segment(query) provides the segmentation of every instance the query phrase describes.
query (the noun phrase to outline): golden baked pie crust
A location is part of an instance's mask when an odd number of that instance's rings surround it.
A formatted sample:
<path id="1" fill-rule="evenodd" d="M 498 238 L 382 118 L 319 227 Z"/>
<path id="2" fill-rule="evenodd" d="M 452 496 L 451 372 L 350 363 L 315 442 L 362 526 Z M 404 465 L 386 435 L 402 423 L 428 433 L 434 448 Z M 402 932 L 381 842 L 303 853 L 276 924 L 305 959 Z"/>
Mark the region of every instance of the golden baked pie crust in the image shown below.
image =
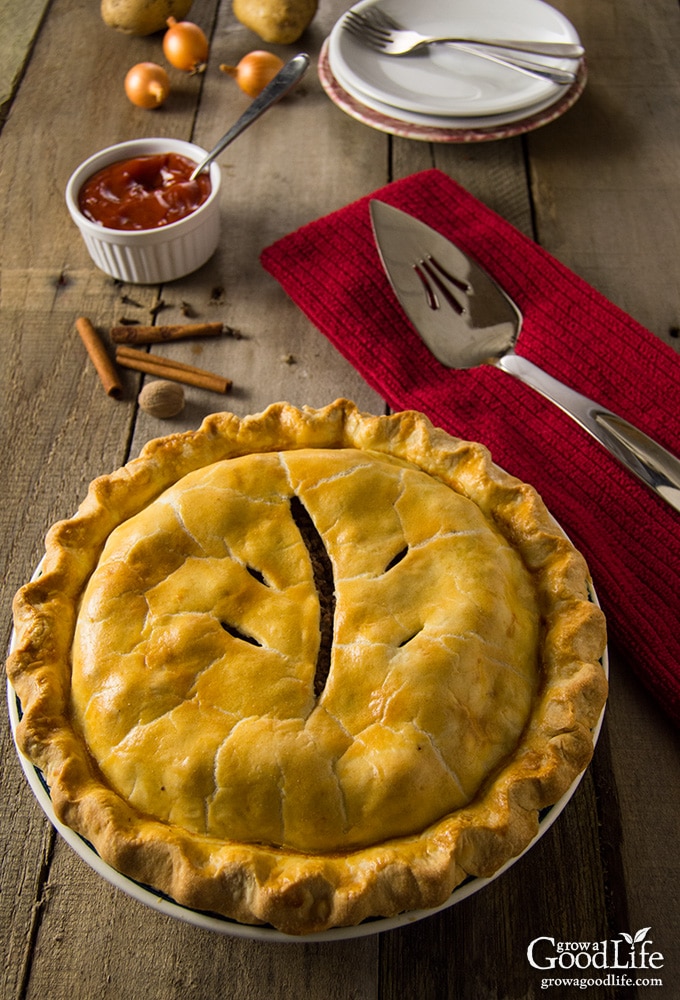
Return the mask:
<path id="1" fill-rule="evenodd" d="M 6 668 L 23 706 L 18 745 L 45 774 L 57 817 L 87 838 L 110 865 L 194 908 L 301 934 L 441 904 L 467 875 L 489 876 L 528 845 L 538 828 L 538 812 L 558 799 L 591 759 L 593 731 L 606 697 L 603 614 L 588 598 L 588 567 L 557 527 L 534 490 L 495 467 L 483 446 L 451 438 L 414 411 L 381 418 L 361 414 L 351 402 L 339 400 L 322 410 L 275 404 L 257 416 L 213 415 L 196 431 L 151 441 L 128 466 L 94 481 L 76 516 L 50 529 L 41 576 L 20 590 L 15 600 L 15 648 Z M 319 653 L 319 582 L 288 506 L 299 497 L 330 553 L 335 593 L 333 661 L 315 691 L 314 669 Z"/>

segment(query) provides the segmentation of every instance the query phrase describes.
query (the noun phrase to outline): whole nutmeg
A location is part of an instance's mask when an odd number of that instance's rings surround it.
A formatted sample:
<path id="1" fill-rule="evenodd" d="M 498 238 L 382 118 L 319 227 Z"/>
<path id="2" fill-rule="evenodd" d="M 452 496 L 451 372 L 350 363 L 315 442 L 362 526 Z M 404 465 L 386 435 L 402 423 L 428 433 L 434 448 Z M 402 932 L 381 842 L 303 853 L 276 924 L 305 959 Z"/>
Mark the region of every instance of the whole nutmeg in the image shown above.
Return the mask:
<path id="1" fill-rule="evenodd" d="M 183 386 L 177 383 L 165 380 L 156 380 L 145 385 L 138 397 L 138 402 L 142 410 L 153 416 L 163 419 L 178 415 L 184 407 L 185 400 Z"/>

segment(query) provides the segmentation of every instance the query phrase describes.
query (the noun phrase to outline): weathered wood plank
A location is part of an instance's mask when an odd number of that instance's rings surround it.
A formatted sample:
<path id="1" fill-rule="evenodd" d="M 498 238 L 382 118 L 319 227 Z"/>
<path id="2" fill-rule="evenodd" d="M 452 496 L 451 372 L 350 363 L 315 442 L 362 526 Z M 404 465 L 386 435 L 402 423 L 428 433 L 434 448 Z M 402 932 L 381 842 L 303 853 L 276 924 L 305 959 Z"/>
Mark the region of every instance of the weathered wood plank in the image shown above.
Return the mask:
<path id="1" fill-rule="evenodd" d="M 676 263 L 680 256 L 680 192 L 678 107 L 680 103 L 680 79 L 676 55 L 680 45 L 680 12 L 672 0 L 650 0 L 643 4 L 562 0 L 555 5 L 572 19 L 583 39 L 590 65 L 588 84 L 582 97 L 563 119 L 531 135 L 527 140 L 538 223 L 538 238 L 552 253 L 623 309 L 677 349 L 677 331 L 680 320 L 680 279 Z"/>
<path id="2" fill-rule="evenodd" d="M 615 651 L 616 670 L 612 674 L 608 713 L 608 727 L 612 749 L 612 777 L 616 785 L 621 826 L 619 849 L 621 869 L 627 890 L 628 927 L 620 926 L 613 929 L 634 934 L 641 927 L 651 927 L 649 937 L 664 956 L 664 984 L 668 983 L 680 966 L 680 870 L 677 851 L 678 836 L 677 793 L 680 786 L 680 741 L 678 733 L 634 675 L 620 651 Z"/>
<path id="3" fill-rule="evenodd" d="M 92 266 L 66 211 L 62 193 L 70 172 L 85 155 L 126 135 L 144 134 L 149 125 L 172 132 L 179 126 L 189 135 L 198 83 L 190 80 L 178 111 L 150 119 L 123 100 L 112 100 L 112 86 L 122 87 L 123 72 L 147 50 L 142 42 L 110 31 L 99 18 L 99 4 L 52 3 L 47 27 L 41 32 L 3 132 L 0 227 L 4 263 L 0 293 L 0 361 L 3 403 L 0 453 L 3 471 L 2 548 L 3 639 L 9 642 L 9 610 L 13 593 L 32 573 L 42 552 L 42 536 L 51 522 L 73 512 L 91 478 L 115 467 L 125 460 L 134 393 L 119 404 L 106 398 L 74 330 L 75 317 L 86 312 L 99 324 L 117 311 L 120 291 Z M 7 762 L 3 798 L 1 915 L 3 931 L 2 996 L 20 996 L 30 976 L 30 955 L 43 913 L 43 893 L 53 835 L 22 778 L 6 724 L 2 728 L 2 756 Z M 31 44 L 34 4 L 15 4 L 13 10 L 26 30 L 12 39 Z M 97 73 L 93 78 L 93 53 L 97 60 Z M 156 292 L 145 291 L 147 303 Z"/>
<path id="4" fill-rule="evenodd" d="M 37 935 L 53 846 L 56 834 L 46 821 L 40 808 L 31 796 L 16 756 L 11 738 L 3 726 L 0 748 L 5 764 L 3 768 L 3 829 L 0 844 L 3 859 L 2 870 L 3 891 L 0 895 L 0 927 L 3 933 L 3 960 L 0 972 L 0 996 L 7 999 L 21 996 L 30 974 L 33 958 L 33 946 Z"/>
<path id="5" fill-rule="evenodd" d="M 436 167 L 458 182 L 472 194 L 529 236 L 533 236 L 530 195 L 528 189 L 523 148 L 520 138 L 502 141 L 468 145 L 458 144 L 431 146 L 406 140 L 395 140 L 393 146 L 393 170 L 395 178 L 405 176 L 420 170 Z"/>
<path id="6" fill-rule="evenodd" d="M 680 11 L 667 0 L 654 0 L 643 5 L 562 0 L 556 4 L 578 26 L 591 66 L 585 95 L 564 118 L 527 138 L 538 242 L 623 309 L 677 349 L 680 292 L 676 262 L 680 256 L 680 132 L 678 125 L 680 82 L 674 53 L 680 40 Z M 617 792 L 620 817 L 619 862 L 628 889 L 625 902 L 631 925 L 612 927 L 614 933 L 650 926 L 656 946 L 666 957 L 666 968 L 680 968 L 680 870 L 667 847 L 677 836 L 677 817 L 669 802 L 669 789 L 680 786 L 680 748 L 678 736 L 627 667 L 622 651 L 616 651 L 611 681 L 608 730 L 611 744 L 612 776 Z M 610 901 L 613 919 L 624 895 L 622 886 Z M 657 767 L 665 775 L 663 782 L 656 781 Z"/>
<path id="7" fill-rule="evenodd" d="M 25 65 L 30 53 L 33 42 L 49 4 L 49 0 L 25 0 L 21 3 L 17 3 L 12 0 L 0 0 L 0 24 L 2 28 L 0 35 L 0 129 L 6 117 Z"/>
<path id="8" fill-rule="evenodd" d="M 26 1000 L 65 1000 L 100 997 L 122 1000 L 131 996 L 162 1000 L 204 1000 L 226 996 L 233 1000 L 288 1000 L 292 996 L 308 996 L 317 1000 L 344 1000 L 353 995 L 368 999 L 377 997 L 375 947 L 373 939 L 329 945 L 295 943 L 270 944 L 236 938 L 201 929 L 155 912 L 103 881 L 59 838 L 46 890 Z"/>

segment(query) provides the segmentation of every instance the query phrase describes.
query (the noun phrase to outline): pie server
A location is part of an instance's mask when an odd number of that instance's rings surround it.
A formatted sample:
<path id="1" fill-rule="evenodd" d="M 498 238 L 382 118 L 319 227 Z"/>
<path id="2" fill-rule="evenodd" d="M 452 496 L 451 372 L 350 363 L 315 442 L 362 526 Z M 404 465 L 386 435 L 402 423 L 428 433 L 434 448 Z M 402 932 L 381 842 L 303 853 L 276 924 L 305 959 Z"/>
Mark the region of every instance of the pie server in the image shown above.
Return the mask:
<path id="1" fill-rule="evenodd" d="M 680 513 L 680 460 L 629 422 L 560 382 L 514 351 L 523 317 L 516 304 L 483 269 L 446 238 L 421 221 L 394 207 L 374 199 L 369 203 L 374 234 L 384 268 L 399 302 L 421 338 L 439 361 L 448 368 L 467 369 L 489 362 L 533 388 L 569 415 L 627 468 Z"/>

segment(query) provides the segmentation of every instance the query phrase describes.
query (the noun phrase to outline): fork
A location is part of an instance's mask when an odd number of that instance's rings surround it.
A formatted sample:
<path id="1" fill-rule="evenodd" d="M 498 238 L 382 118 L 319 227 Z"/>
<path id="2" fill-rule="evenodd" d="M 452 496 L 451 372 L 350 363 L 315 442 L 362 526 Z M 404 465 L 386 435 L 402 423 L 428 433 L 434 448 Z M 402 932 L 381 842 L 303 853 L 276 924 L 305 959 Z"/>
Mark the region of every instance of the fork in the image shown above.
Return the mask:
<path id="1" fill-rule="evenodd" d="M 582 46 L 569 43 L 529 42 L 500 39 L 475 39 L 426 35 L 403 28 L 383 11 L 373 7 L 361 12 L 350 10 L 345 16 L 343 25 L 352 35 L 371 48 L 388 56 L 406 55 L 436 42 L 445 42 L 456 45 L 459 49 L 530 75 L 561 84 L 572 84 L 576 78 L 575 72 L 500 54 L 497 49 L 572 59 L 580 59 L 584 52 Z M 492 51 L 484 51 L 487 46 Z"/>

